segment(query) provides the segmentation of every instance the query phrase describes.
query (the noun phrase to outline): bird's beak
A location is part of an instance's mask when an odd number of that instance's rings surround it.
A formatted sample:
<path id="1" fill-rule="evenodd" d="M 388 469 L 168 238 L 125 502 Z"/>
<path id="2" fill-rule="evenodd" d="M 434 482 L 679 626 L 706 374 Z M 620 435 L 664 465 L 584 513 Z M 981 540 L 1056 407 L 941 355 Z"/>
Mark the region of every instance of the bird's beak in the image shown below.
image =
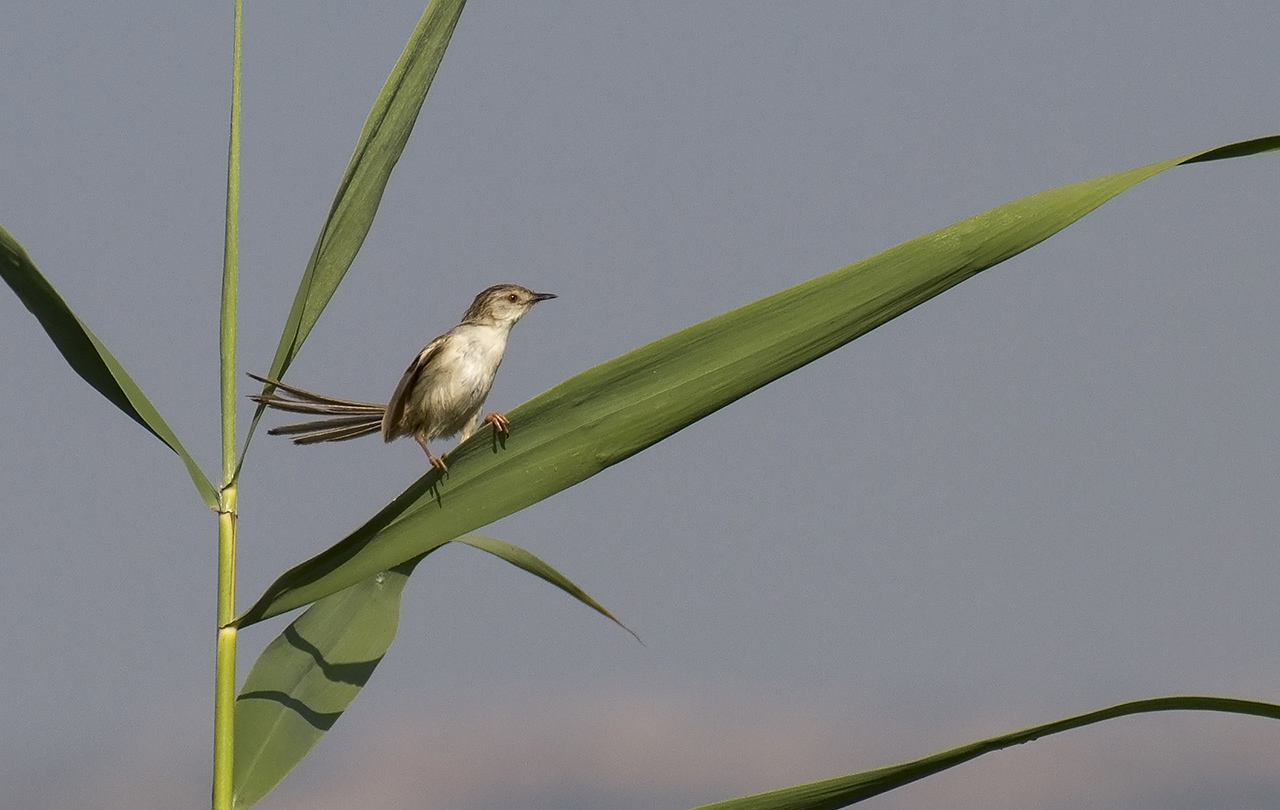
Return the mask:
<path id="1" fill-rule="evenodd" d="M 535 303 L 538 302 L 553 299 L 559 297 L 555 294 L 549 293 L 535 293 L 533 299 Z"/>

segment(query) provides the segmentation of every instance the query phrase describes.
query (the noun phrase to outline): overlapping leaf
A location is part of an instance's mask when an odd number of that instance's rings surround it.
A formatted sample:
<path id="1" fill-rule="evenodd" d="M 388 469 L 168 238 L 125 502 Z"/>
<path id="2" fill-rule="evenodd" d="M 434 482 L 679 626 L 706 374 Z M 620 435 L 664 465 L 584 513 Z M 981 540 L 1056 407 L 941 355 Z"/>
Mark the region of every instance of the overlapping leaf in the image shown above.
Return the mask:
<path id="1" fill-rule="evenodd" d="M 368 681 L 395 637 L 400 615 L 400 599 L 412 562 L 316 602 L 266 647 L 254 664 L 235 703 L 234 807 L 246 809 L 268 793 L 311 749 L 333 725 Z"/>
<path id="2" fill-rule="evenodd" d="M 217 508 L 218 496 L 214 487 L 143 392 L 112 354 L 67 305 L 60 295 L 40 272 L 20 244 L 4 229 L 0 227 L 0 275 L 39 322 L 73 370 L 108 400 L 172 449 L 183 462 L 202 500 L 211 508 Z"/>
<path id="3" fill-rule="evenodd" d="M 252 667 L 236 703 L 236 734 L 234 790 L 236 808 L 247 808 L 271 790 L 302 759 L 339 718 L 366 683 L 394 639 L 398 627 L 402 589 L 420 557 L 316 602 L 269 644 Z M 479 548 L 541 578 L 616 622 L 612 615 L 562 574 L 528 551 L 495 538 L 460 537 L 453 541 Z"/>
<path id="4" fill-rule="evenodd" d="M 567 380 L 509 413 L 513 430 L 501 449 L 490 430 L 482 430 L 450 454 L 448 478 L 433 469 L 347 538 L 282 575 L 237 622 L 242 627 L 322 598 L 586 479 L 756 389 L 820 357 L 970 277 L 1037 244 L 1136 183 L 1183 163 L 1249 155 L 1280 149 L 1280 135 L 1235 144 L 1041 192 L 985 212 L 660 339 Z"/>

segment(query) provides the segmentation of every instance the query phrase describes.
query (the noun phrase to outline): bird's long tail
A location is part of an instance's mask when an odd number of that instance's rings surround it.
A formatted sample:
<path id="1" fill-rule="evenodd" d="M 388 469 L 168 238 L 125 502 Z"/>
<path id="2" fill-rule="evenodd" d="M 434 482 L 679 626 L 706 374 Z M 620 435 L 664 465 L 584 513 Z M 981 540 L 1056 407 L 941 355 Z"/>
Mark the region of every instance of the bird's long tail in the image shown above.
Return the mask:
<path id="1" fill-rule="evenodd" d="M 385 405 L 343 400 L 321 395 L 253 374 L 248 375 L 256 380 L 277 388 L 276 393 L 252 395 L 251 399 L 273 409 L 295 413 L 325 415 L 329 418 L 279 426 L 268 430 L 268 434 L 292 436 L 295 444 L 303 445 L 322 442 L 347 440 L 380 431 L 385 409 Z"/>

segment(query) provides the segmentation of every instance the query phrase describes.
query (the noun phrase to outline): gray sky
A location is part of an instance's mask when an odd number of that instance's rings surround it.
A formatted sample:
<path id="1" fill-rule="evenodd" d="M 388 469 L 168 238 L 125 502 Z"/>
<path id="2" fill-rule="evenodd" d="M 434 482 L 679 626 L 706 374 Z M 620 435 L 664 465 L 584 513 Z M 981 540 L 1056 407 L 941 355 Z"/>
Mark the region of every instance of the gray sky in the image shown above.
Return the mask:
<path id="1" fill-rule="evenodd" d="M 645 639 L 645 646 L 547 585 L 471 549 L 447 549 L 420 568 L 407 592 L 400 636 L 363 696 L 264 808 L 675 808 L 879 765 L 1132 698 L 1193 692 L 1279 700 L 1277 624 L 1280 298 L 1280 157 L 1179 168 L 1129 192 L 1065 232 L 591 480 L 484 530 L 535 552 L 577 581 Z M 288 378 L 342 397 L 384 399 L 419 346 L 454 323 L 479 288 L 506 280 L 561 294 L 520 323 L 489 405 L 504 411 L 570 375 L 671 331 L 1024 194 L 1279 129 L 1280 9 L 1274 2 L 704 3 L 473 3 L 466 11 L 364 249 Z M 0 804 L 30 809 L 200 806 L 208 799 L 216 528 L 173 456 L 76 378 L 13 295 L 0 295 L 1 508 L 6 516 L 0 718 Z M 11 7 L 0 35 L 0 220 L 134 376 L 210 474 L 217 470 L 216 370 L 230 23 L 229 5 L 72 2 Z M 348 4 L 250 5 L 245 14 L 241 366 L 265 371 L 307 256 L 365 114 L 423 7 L 398 1 L 370 10 Z M 1280 725 L 1255 719 L 1173 715 L 1119 721 L 1008 751 L 866 804 L 869 808 L 1262 808 L 1280 804 Z M 241 488 L 240 603 L 246 606 L 280 571 L 336 541 L 424 471 L 414 444 L 367 442 L 302 449 L 259 435 Z M 275 621 L 242 634 L 242 673 L 285 622 Z"/>

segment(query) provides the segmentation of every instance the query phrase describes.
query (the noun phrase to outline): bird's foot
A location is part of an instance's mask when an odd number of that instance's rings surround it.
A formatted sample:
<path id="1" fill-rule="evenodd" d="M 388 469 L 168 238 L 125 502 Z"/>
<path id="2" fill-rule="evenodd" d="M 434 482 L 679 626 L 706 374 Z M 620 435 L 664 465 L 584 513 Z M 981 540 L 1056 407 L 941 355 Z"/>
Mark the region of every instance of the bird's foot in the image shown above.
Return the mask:
<path id="1" fill-rule="evenodd" d="M 497 412 L 488 414 L 483 420 L 481 424 L 492 424 L 495 428 L 495 430 L 503 434 L 509 434 L 510 430 L 510 424 L 508 418 Z"/>
<path id="2" fill-rule="evenodd" d="M 431 453 L 425 440 L 421 436 L 416 436 L 415 438 L 426 454 L 428 458 L 430 465 L 444 472 L 447 472 L 447 467 L 442 457 L 437 457 Z"/>

